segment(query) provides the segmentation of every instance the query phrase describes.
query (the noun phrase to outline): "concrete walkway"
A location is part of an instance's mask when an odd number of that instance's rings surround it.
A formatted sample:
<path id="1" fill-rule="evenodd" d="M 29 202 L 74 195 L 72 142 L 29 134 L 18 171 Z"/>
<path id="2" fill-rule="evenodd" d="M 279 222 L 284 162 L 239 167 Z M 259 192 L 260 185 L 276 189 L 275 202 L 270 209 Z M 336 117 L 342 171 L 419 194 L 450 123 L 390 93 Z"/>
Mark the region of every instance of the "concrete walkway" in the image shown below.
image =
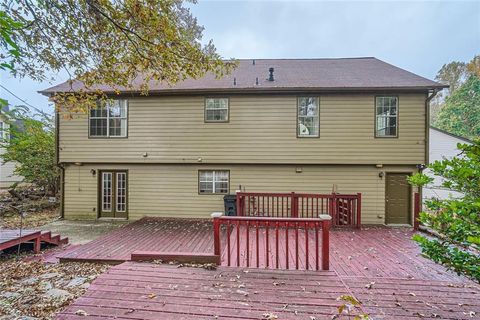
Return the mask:
<path id="1" fill-rule="evenodd" d="M 128 223 L 128 221 L 122 220 L 90 220 L 86 221 L 72 220 L 58 220 L 36 228 L 37 229 L 45 231 L 50 231 L 55 234 L 60 234 L 64 237 L 69 237 L 69 243 L 74 245 L 87 243 Z"/>

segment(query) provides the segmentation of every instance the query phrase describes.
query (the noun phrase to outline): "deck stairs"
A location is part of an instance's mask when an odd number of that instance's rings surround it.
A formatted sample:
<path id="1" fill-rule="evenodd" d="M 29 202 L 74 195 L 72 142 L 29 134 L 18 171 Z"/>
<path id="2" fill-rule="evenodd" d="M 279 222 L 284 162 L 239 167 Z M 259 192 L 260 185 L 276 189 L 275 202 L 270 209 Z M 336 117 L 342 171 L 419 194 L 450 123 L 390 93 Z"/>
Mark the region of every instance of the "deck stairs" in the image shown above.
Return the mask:
<path id="1" fill-rule="evenodd" d="M 59 246 L 68 244 L 68 237 L 62 237 L 58 234 L 53 234 L 49 231 L 45 231 L 41 233 L 41 241 L 46 243 Z"/>

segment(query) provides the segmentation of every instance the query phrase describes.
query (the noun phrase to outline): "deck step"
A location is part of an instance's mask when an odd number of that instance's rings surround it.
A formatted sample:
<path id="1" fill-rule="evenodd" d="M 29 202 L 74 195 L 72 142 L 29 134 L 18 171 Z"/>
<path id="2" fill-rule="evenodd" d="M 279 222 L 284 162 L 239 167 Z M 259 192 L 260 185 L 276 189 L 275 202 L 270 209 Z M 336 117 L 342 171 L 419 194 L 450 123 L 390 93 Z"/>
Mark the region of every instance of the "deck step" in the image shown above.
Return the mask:
<path id="1" fill-rule="evenodd" d="M 205 253 L 191 252 L 171 252 L 149 251 L 135 251 L 131 253 L 131 261 L 142 261 L 161 260 L 165 262 L 175 261 L 182 263 L 197 263 L 202 264 L 209 263 L 220 264 L 220 256 L 212 254 Z"/>
<path id="2" fill-rule="evenodd" d="M 61 235 L 57 234 L 52 234 L 51 231 L 46 231 L 41 233 L 41 241 L 47 243 L 55 245 L 61 245 L 68 244 L 68 237 L 62 238 Z"/>

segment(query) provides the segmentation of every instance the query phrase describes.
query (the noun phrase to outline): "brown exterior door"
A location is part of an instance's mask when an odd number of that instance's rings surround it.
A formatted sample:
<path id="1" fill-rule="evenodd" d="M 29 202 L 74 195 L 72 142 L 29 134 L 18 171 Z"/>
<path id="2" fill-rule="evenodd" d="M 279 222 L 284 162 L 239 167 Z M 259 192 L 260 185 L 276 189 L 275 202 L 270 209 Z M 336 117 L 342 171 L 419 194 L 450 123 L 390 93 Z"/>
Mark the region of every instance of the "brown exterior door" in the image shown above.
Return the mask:
<path id="1" fill-rule="evenodd" d="M 408 173 L 387 173 L 386 178 L 386 224 L 411 224 L 410 202 L 411 196 L 411 187 L 407 181 Z"/>
<path id="2" fill-rule="evenodd" d="M 100 171 L 99 184 L 99 217 L 104 218 L 127 218 L 127 171 Z"/>

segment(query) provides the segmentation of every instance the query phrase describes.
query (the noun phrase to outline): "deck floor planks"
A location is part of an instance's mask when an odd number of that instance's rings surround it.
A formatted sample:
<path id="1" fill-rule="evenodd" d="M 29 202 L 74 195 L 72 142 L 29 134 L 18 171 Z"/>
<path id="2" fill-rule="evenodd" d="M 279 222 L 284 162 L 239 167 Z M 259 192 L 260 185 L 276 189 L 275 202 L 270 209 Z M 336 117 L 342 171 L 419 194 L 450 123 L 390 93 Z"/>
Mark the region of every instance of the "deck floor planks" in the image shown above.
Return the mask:
<path id="1" fill-rule="evenodd" d="M 264 313 L 271 312 L 283 319 L 310 319 L 311 315 L 317 319 L 331 319 L 340 303 L 337 299 L 342 294 L 353 293 L 362 303 L 363 311 L 379 319 L 416 319 L 420 318 L 471 319 L 470 312 L 480 312 L 480 290 L 476 284 L 422 279 L 401 279 L 382 277 L 342 277 L 333 271 L 311 271 L 255 269 L 220 267 L 214 271 L 197 268 L 179 268 L 173 265 L 163 265 L 148 263 L 127 262 L 111 268 L 92 283 L 85 295 L 78 299 L 70 306 L 58 315 L 57 319 L 76 319 L 75 312 L 80 309 L 86 311 L 91 318 L 103 319 L 108 316 L 120 319 L 211 319 L 216 316 L 220 319 L 262 319 Z M 376 282 L 370 290 L 364 286 L 371 281 Z M 276 287 L 273 282 L 282 283 Z"/>

